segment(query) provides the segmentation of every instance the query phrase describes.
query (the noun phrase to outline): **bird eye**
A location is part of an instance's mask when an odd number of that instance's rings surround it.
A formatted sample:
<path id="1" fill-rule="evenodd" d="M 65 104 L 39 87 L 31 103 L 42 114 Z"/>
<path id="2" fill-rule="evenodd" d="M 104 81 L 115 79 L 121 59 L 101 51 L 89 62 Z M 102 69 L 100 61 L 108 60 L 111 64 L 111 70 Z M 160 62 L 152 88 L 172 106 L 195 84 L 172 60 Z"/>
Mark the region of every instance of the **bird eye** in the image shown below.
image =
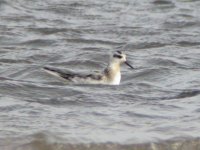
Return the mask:
<path id="1" fill-rule="evenodd" d="M 120 55 L 114 54 L 113 57 L 121 59 L 123 57 Z"/>

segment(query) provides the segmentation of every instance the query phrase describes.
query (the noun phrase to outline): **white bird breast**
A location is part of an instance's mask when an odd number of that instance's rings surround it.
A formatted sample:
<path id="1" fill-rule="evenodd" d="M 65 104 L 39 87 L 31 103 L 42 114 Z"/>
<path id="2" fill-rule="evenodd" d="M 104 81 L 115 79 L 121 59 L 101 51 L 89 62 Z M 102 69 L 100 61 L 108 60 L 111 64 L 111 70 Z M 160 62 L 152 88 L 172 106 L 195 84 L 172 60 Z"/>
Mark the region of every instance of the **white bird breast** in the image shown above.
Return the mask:
<path id="1" fill-rule="evenodd" d="M 120 83 L 121 77 L 121 73 L 119 71 L 115 76 L 112 84 L 115 85 L 119 85 Z"/>

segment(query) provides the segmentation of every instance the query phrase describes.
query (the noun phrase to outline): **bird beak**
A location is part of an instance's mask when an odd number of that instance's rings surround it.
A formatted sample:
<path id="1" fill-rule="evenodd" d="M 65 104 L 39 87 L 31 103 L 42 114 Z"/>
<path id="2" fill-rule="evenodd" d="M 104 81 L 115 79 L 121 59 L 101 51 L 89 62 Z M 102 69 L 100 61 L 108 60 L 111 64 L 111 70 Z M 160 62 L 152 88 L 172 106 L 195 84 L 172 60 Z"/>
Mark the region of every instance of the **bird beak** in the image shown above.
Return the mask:
<path id="1" fill-rule="evenodd" d="M 130 65 L 128 61 L 127 61 L 124 63 L 132 69 L 134 69 L 134 67 Z"/>

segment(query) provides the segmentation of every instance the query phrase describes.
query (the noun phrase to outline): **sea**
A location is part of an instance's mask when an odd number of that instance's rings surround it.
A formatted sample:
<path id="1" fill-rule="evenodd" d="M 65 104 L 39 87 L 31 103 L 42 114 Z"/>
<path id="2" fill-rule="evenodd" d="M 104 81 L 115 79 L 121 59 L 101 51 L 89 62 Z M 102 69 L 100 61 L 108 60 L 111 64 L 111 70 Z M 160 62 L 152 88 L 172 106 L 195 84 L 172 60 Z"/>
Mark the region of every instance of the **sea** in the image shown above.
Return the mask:
<path id="1" fill-rule="evenodd" d="M 200 0 L 195 0 L 0 0 L 0 150 L 200 150 Z M 104 70 L 108 63 L 112 53 L 119 50 L 123 51 L 134 68 L 134 70 L 123 64 L 121 68 L 122 77 L 120 85 L 115 86 L 107 85 L 76 85 L 70 84 L 46 73 L 42 68 L 48 66 L 69 71 L 89 73 Z"/>

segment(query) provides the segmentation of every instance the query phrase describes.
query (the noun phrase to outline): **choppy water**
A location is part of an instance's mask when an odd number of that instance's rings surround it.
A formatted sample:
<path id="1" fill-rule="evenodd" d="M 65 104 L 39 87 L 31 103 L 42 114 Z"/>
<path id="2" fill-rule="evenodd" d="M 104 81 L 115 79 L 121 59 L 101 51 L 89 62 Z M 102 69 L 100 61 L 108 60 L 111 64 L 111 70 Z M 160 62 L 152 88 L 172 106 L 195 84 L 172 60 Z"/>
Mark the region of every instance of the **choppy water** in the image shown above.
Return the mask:
<path id="1" fill-rule="evenodd" d="M 199 0 L 137 0 L 133 1 L 127 0 L 74 0 L 0 0 L 0 133 L 0 145 L 1 149 L 9 150 L 14 149 L 20 150 L 35 149 L 39 150 L 90 149 L 157 149 L 181 149 L 200 150 L 200 145 L 199 139 L 200 135 L 200 6 Z M 59 80 L 44 73 L 41 68 L 46 65 L 76 71 L 102 70 L 106 65 L 111 52 L 122 49 L 126 50 L 128 58 L 136 69 L 133 71 L 124 65 L 122 69 L 122 82 L 120 86 L 113 86 L 65 85 Z"/>

